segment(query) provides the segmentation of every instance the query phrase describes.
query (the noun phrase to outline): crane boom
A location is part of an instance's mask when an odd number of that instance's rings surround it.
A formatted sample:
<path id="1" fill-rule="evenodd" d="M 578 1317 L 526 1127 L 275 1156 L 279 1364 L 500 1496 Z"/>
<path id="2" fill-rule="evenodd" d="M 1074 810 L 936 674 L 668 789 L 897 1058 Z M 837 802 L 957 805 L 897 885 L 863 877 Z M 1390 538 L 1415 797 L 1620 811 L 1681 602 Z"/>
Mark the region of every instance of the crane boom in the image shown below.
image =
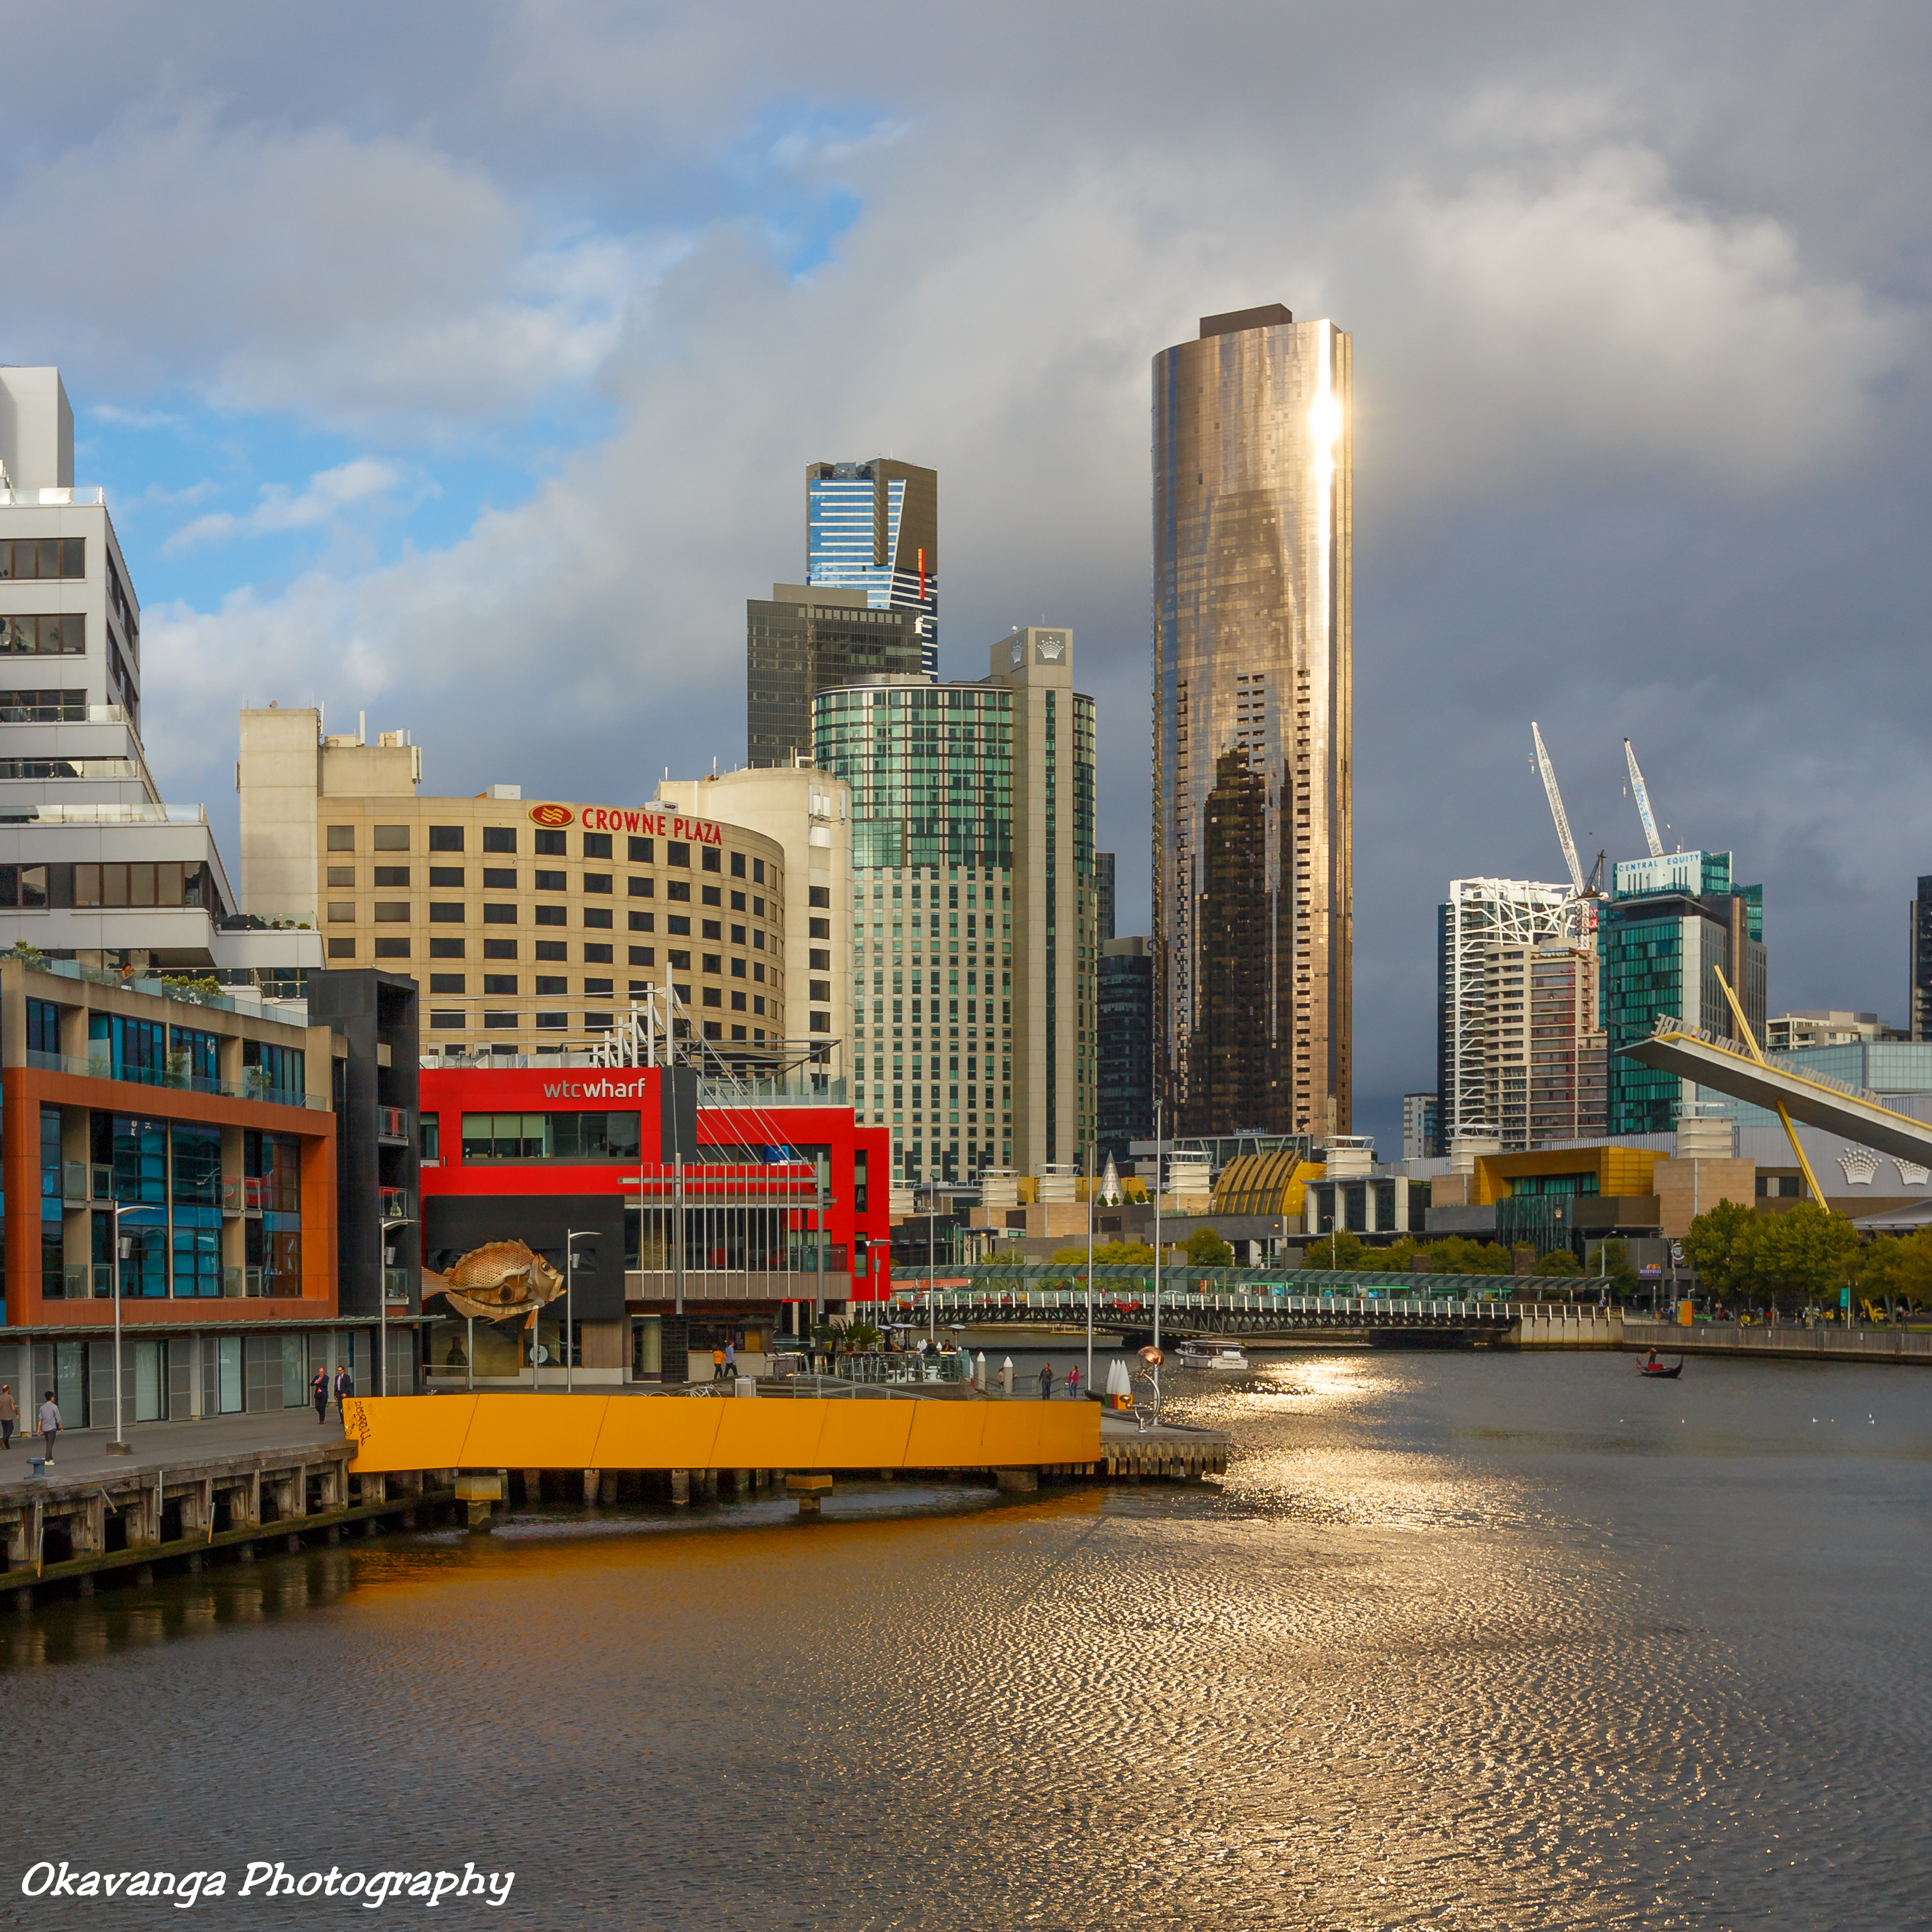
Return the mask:
<path id="1" fill-rule="evenodd" d="M 1553 766 L 1543 742 L 1538 724 L 1532 721 L 1532 734 L 1538 764 L 1575 894 L 1580 897 L 1585 892 L 1585 880 L 1567 818 Z"/>
<path id="2" fill-rule="evenodd" d="M 1647 790 L 1630 740 L 1627 736 L 1624 742 L 1629 777 L 1648 842 L 1650 856 L 1656 858 L 1664 856 L 1663 847 L 1647 794 Z"/>

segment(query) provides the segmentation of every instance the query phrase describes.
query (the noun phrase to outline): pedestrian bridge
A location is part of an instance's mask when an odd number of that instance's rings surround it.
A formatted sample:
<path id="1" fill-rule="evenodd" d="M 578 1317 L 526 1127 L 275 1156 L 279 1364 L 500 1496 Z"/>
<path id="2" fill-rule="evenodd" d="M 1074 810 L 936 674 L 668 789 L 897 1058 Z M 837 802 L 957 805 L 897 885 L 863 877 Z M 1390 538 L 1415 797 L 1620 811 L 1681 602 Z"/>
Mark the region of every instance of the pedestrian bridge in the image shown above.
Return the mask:
<path id="1" fill-rule="evenodd" d="M 345 1431 L 356 1446 L 350 1470 L 356 1476 L 400 1472 L 532 1468 L 656 1471 L 1056 1468 L 1100 1461 L 1101 1407 L 1095 1402 L 932 1399 L 881 1388 L 828 1399 L 740 1399 L 654 1393 L 440 1394 L 427 1397 L 351 1398 L 345 1405 Z"/>
<path id="2" fill-rule="evenodd" d="M 1674 1019 L 1663 1018 L 1654 1034 L 1618 1052 L 1646 1066 L 1681 1076 L 1775 1113 L 1781 1104 L 1792 1119 L 1907 1162 L 1932 1168 L 1932 1125 L 1888 1108 L 1877 1094 L 1815 1072 L 1799 1072 L 1753 1058 L 1742 1046 Z"/>

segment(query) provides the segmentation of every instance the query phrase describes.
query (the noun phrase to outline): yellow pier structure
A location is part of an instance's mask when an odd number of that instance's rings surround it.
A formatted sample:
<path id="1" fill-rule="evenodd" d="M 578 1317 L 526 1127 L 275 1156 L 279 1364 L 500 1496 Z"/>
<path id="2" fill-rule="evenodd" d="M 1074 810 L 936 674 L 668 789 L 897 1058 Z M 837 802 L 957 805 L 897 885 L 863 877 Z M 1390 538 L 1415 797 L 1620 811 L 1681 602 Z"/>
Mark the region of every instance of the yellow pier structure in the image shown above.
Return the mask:
<path id="1" fill-rule="evenodd" d="M 1091 1472 L 1102 1460 L 1100 1406 L 1091 1402 L 690 1399 L 596 1394 L 483 1394 L 348 1400 L 345 1431 L 356 1446 L 349 1468 L 356 1476 L 433 1470 L 530 1468 L 700 1472 L 753 1469 L 819 1472 L 994 1468 Z"/>

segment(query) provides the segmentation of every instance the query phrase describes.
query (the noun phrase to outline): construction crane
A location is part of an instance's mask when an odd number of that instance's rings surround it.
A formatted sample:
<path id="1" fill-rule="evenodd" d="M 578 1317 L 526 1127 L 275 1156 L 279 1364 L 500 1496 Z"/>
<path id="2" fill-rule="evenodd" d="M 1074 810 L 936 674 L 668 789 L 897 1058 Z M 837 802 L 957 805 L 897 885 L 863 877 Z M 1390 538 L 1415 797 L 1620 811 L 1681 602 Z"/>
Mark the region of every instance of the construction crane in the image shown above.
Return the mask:
<path id="1" fill-rule="evenodd" d="M 1570 875 L 1574 898 L 1581 898 L 1587 895 L 1585 878 L 1568 824 L 1553 766 L 1540 736 L 1539 726 L 1532 721 L 1532 734 L 1536 759 Z"/>
<path id="2" fill-rule="evenodd" d="M 1646 785 L 1630 740 L 1626 736 L 1624 743 L 1630 783 L 1637 805 L 1648 846 L 1649 855 L 1653 859 L 1664 856 L 1664 849 L 1647 794 Z"/>

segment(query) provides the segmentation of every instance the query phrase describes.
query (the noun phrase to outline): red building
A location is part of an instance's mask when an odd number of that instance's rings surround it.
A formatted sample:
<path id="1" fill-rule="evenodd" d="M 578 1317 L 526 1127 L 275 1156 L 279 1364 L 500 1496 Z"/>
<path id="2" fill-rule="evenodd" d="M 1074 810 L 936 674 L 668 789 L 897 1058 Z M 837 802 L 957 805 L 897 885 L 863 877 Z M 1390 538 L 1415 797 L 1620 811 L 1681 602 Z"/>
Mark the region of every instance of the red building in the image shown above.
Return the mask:
<path id="1" fill-rule="evenodd" d="M 421 1076 L 422 1236 L 425 1264 L 440 1271 L 467 1250 L 492 1239 L 520 1238 L 572 1278 L 572 1378 L 580 1384 L 685 1378 L 688 1362 L 730 1340 L 754 1365 L 784 1337 L 808 1329 L 812 1310 L 889 1298 L 889 1132 L 857 1126 L 850 1107 L 789 1101 L 737 1102 L 705 1090 L 687 1069 L 563 1066 L 424 1068 Z M 432 1387 L 530 1382 L 530 1338 L 515 1324 L 472 1324 L 449 1314 L 428 1325 L 426 1366 Z M 561 1298 L 544 1312 L 537 1372 L 544 1385 L 562 1385 L 566 1302 Z M 442 1307 L 426 1288 L 426 1316 Z"/>

